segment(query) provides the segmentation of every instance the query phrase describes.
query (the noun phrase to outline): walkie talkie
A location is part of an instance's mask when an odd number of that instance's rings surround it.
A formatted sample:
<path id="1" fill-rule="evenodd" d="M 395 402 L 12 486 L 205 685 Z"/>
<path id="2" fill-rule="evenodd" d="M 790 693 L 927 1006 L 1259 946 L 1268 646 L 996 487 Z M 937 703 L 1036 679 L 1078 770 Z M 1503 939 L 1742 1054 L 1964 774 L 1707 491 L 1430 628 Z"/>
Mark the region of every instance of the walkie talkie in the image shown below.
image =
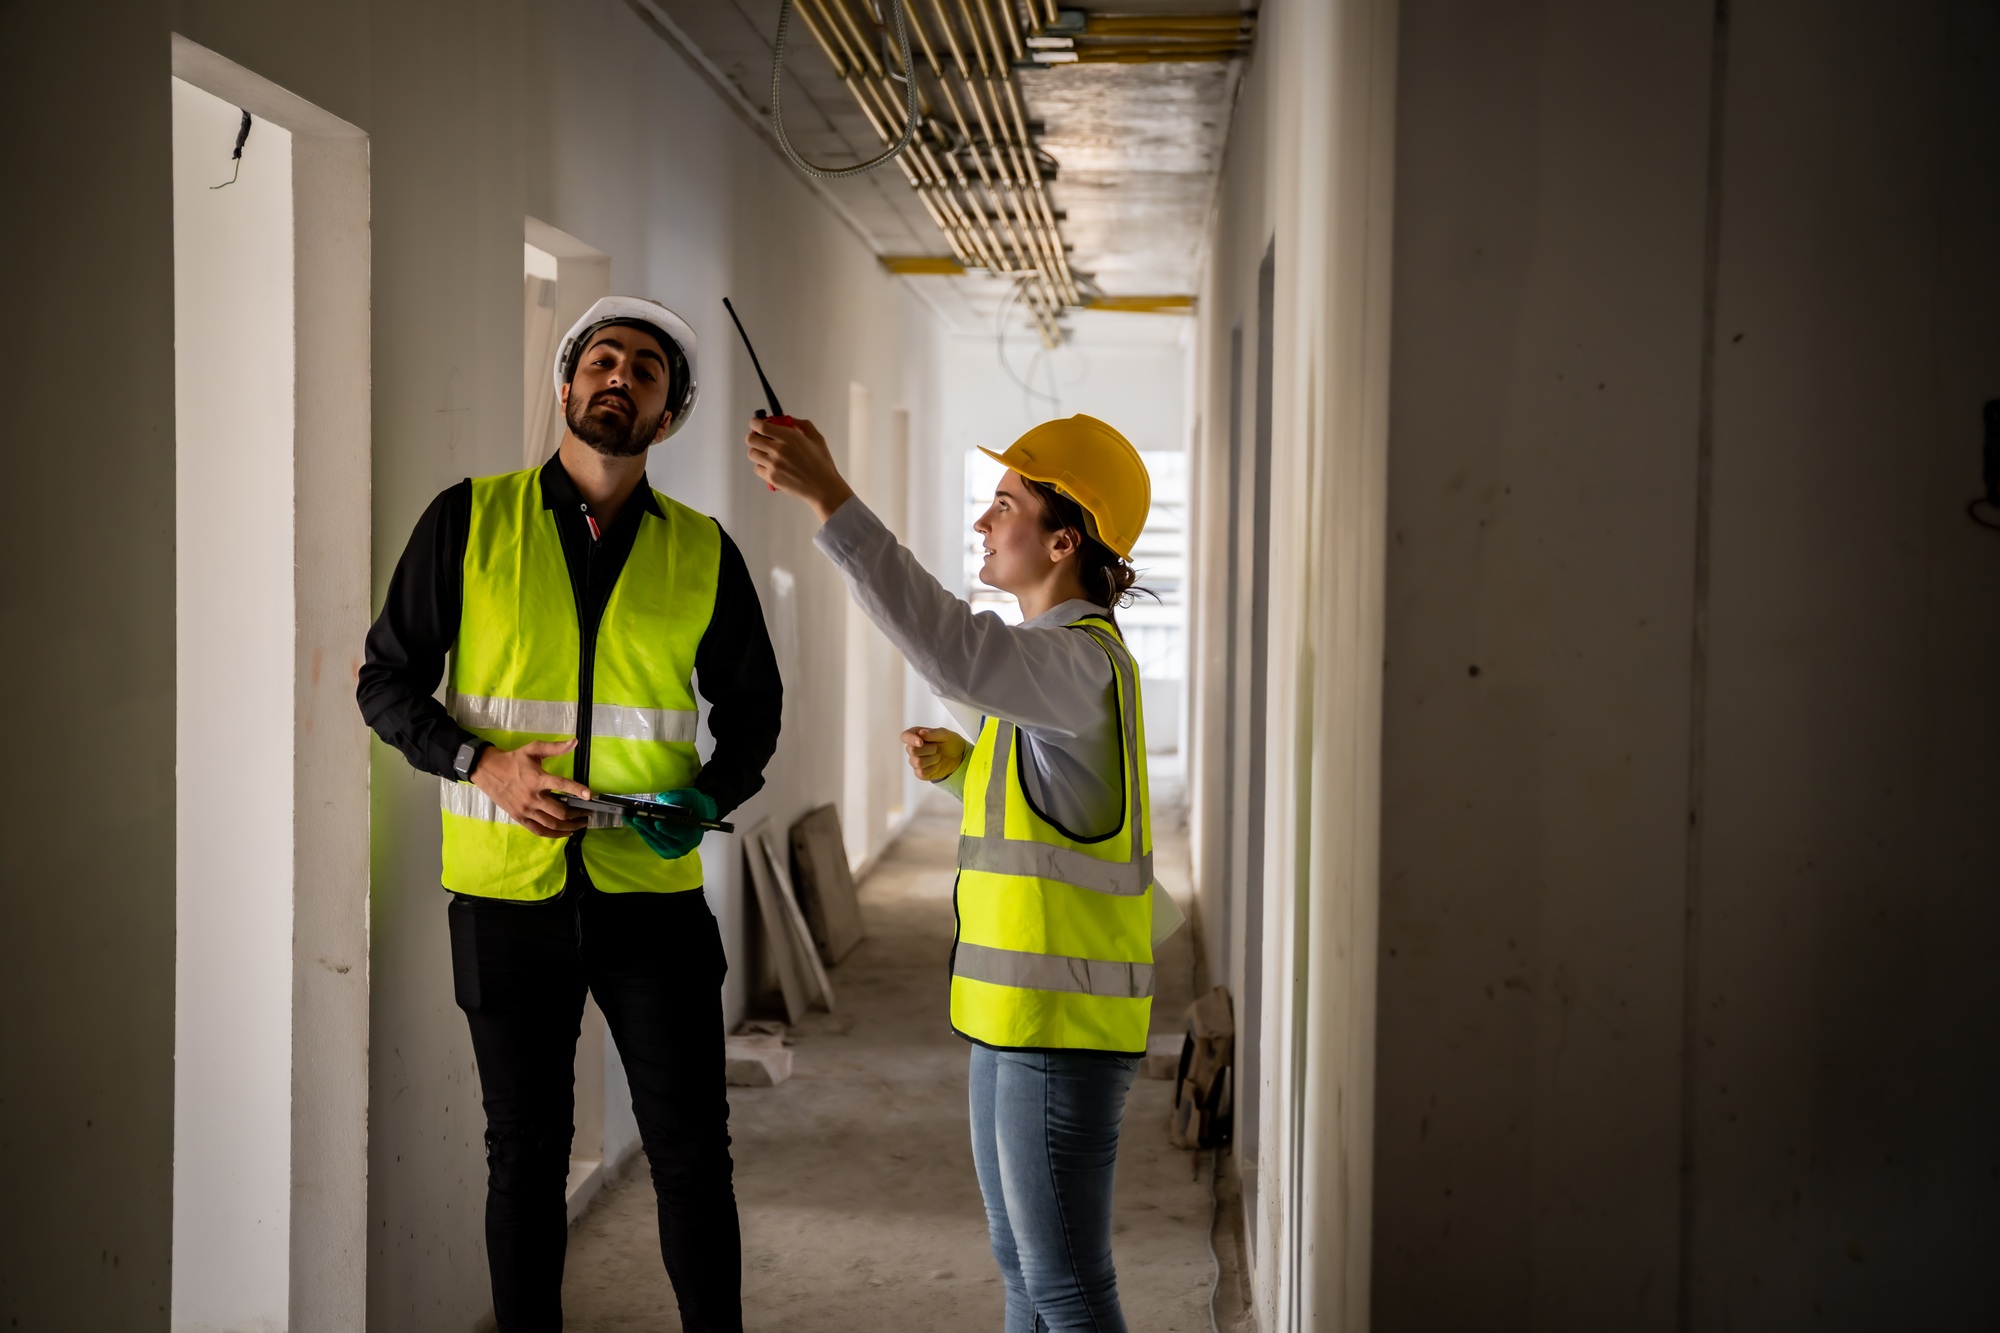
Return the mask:
<path id="1" fill-rule="evenodd" d="M 765 419 L 781 426 L 795 428 L 799 425 L 795 419 L 784 413 L 777 396 L 763 370 L 754 348 L 729 298 L 724 297 L 723 302 L 751 359 L 768 405 L 768 411 L 759 408 L 754 415 L 760 419 Z M 776 491 L 776 485 L 767 482 L 767 490 Z"/>

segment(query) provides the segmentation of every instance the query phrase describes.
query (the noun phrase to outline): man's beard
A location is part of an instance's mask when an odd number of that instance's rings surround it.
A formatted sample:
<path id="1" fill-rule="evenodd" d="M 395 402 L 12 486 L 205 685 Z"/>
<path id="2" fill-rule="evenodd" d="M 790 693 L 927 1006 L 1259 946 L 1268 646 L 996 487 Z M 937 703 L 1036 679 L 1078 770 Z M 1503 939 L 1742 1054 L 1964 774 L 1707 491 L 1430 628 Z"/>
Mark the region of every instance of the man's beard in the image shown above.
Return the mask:
<path id="1" fill-rule="evenodd" d="M 629 457 L 644 453 L 650 446 L 666 415 L 665 409 L 650 422 L 640 421 L 635 412 L 623 417 L 612 411 L 592 410 L 591 404 L 606 398 L 609 392 L 597 394 L 591 402 L 580 403 L 573 398 L 565 412 L 565 421 L 570 432 L 596 452 L 609 457 Z M 618 394 L 629 407 L 635 407 L 628 395 Z"/>

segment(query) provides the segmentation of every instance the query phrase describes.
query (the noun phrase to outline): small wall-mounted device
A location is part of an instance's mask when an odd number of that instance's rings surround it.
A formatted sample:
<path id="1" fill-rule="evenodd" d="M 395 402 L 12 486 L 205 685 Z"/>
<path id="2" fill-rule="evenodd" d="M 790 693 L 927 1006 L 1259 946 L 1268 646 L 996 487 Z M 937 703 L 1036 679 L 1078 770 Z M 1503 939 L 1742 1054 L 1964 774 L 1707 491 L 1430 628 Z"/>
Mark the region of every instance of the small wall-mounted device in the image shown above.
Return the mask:
<path id="1" fill-rule="evenodd" d="M 1984 418 L 1985 436 L 1983 450 L 1983 469 L 1987 503 L 2000 508 L 2000 399 L 1990 399 L 1984 406 Z"/>
<path id="2" fill-rule="evenodd" d="M 1983 411 L 1983 441 L 1982 462 L 1984 494 L 1968 502 L 1967 514 L 1974 522 L 1991 529 L 2000 530 L 2000 397 L 1986 401 Z"/>

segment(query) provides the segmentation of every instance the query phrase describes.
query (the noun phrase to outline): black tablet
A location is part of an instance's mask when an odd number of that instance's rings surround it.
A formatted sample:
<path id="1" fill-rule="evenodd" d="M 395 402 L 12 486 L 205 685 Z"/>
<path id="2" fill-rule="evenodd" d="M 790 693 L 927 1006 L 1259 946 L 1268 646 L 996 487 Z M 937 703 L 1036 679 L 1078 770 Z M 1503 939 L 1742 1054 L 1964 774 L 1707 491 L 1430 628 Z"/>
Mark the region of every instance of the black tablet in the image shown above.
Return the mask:
<path id="1" fill-rule="evenodd" d="M 586 799 L 565 793 L 550 793 L 571 809 L 593 813 L 625 816 L 636 814 L 674 824 L 697 827 L 709 831 L 735 832 L 734 825 L 725 821 L 704 819 L 677 807 L 635 796 L 604 793 L 598 793 L 594 799 Z"/>

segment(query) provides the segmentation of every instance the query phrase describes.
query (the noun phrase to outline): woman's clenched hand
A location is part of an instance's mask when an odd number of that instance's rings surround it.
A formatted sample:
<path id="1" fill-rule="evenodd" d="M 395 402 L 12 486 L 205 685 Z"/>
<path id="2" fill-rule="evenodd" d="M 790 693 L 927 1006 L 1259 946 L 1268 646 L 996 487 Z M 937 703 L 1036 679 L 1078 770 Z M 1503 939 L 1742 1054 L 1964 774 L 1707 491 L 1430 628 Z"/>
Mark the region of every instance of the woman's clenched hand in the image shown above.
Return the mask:
<path id="1" fill-rule="evenodd" d="M 933 782 L 949 777 L 963 763 L 967 748 L 967 739 L 952 730 L 940 728 L 911 727 L 902 732 L 900 738 L 913 771 L 923 780 Z"/>

